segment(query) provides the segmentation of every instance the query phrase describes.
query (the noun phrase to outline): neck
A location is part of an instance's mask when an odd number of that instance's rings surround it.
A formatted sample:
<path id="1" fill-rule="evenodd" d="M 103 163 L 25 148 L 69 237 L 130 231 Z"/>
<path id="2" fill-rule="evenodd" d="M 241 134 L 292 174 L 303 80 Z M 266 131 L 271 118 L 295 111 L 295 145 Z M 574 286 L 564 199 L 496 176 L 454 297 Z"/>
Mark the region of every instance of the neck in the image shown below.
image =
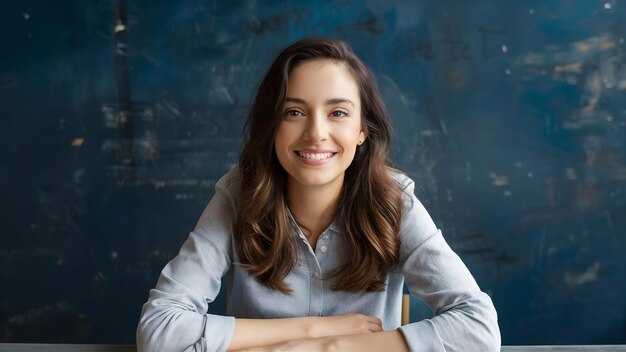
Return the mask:
<path id="1" fill-rule="evenodd" d="M 307 187 L 297 184 L 290 179 L 288 183 L 287 202 L 291 212 L 294 218 L 308 237 L 316 237 L 329 226 L 333 219 L 341 187 L 334 185 L 329 185 L 317 187 Z"/>

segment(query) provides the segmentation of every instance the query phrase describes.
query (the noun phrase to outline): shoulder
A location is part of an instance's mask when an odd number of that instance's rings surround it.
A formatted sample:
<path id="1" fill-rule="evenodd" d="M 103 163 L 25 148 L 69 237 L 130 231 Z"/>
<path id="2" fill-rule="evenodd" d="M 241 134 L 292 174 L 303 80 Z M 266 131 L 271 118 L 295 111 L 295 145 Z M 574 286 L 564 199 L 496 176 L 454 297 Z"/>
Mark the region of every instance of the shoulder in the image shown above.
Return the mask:
<path id="1" fill-rule="evenodd" d="M 217 231 L 221 233 L 231 233 L 229 229 L 233 222 L 236 216 L 237 210 L 239 187 L 239 175 L 238 168 L 234 167 L 219 179 L 215 184 L 215 192 L 202 213 L 194 231 L 199 234 L 208 235 L 213 234 Z"/>
<path id="2" fill-rule="evenodd" d="M 395 182 L 398 186 L 402 193 L 402 199 L 404 207 L 411 204 L 414 197 L 415 182 L 407 175 L 401 171 L 393 168 L 389 168 L 388 174 Z"/>
<path id="3" fill-rule="evenodd" d="M 239 199 L 240 179 L 239 166 L 234 166 L 224 175 L 216 182 L 215 189 L 216 193 L 220 192 L 224 195 L 231 201 L 232 205 L 236 205 Z"/>
<path id="4" fill-rule="evenodd" d="M 399 185 L 402 190 L 407 191 L 411 193 L 413 192 L 415 183 L 414 182 L 410 177 L 403 172 L 399 170 L 391 168 L 390 168 L 388 172 L 391 178 Z"/>
<path id="5" fill-rule="evenodd" d="M 402 191 L 402 215 L 400 227 L 400 237 L 405 251 L 409 251 L 416 248 L 427 239 L 437 232 L 438 230 L 427 210 L 419 199 L 414 195 L 415 187 L 415 181 L 400 171 L 392 169 L 390 172 L 392 177 L 398 185 Z"/>

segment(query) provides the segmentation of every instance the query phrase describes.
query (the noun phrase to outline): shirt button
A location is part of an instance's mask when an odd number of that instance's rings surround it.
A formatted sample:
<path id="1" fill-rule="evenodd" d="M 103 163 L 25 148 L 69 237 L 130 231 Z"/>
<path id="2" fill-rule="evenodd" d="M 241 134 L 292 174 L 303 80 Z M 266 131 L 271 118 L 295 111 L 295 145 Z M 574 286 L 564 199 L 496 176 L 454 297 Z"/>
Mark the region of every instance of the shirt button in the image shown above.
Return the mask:
<path id="1" fill-rule="evenodd" d="M 323 238 L 323 239 L 327 240 L 329 238 L 328 235 L 324 235 Z"/>
<path id="2" fill-rule="evenodd" d="M 326 253 L 328 248 L 327 247 L 326 245 L 322 245 L 320 249 L 322 253 Z"/>

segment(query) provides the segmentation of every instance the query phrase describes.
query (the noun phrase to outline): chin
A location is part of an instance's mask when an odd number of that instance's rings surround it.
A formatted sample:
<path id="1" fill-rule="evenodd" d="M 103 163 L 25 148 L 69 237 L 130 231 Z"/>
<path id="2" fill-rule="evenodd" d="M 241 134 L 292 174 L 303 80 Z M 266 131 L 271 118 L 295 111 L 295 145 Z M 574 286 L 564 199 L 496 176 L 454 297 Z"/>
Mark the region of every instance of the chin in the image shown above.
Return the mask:
<path id="1" fill-rule="evenodd" d="M 337 176 L 333 177 L 326 175 L 300 175 L 293 180 L 302 185 L 310 187 L 316 187 L 325 185 L 330 184 L 337 180 L 338 178 Z"/>
<path id="2" fill-rule="evenodd" d="M 330 183 L 330 180 L 320 178 L 308 177 L 306 178 L 298 178 L 296 181 L 301 184 L 305 186 L 309 186 L 313 187 L 316 186 L 322 186 L 322 185 Z"/>

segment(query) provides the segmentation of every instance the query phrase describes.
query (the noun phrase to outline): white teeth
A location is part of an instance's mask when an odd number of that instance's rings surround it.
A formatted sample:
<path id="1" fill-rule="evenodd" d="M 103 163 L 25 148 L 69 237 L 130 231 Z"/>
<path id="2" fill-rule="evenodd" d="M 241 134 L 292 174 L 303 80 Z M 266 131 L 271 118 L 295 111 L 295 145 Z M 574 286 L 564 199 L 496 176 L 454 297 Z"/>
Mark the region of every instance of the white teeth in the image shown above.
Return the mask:
<path id="1" fill-rule="evenodd" d="M 321 160 L 329 158 L 334 155 L 332 154 L 334 153 L 311 153 L 297 152 L 298 155 L 305 158 L 315 160 Z"/>

